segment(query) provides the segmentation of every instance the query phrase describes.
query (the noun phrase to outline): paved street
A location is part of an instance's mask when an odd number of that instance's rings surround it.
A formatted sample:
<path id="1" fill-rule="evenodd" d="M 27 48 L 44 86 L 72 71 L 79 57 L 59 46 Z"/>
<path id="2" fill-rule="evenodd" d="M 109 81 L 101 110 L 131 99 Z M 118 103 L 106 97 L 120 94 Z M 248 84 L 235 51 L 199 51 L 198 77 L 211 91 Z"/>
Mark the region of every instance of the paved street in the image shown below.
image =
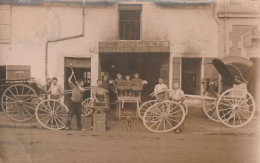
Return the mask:
<path id="1" fill-rule="evenodd" d="M 259 119 L 257 114 L 250 124 L 242 128 L 234 129 L 226 127 L 222 124 L 214 122 L 202 117 L 199 117 L 200 113 L 195 114 L 195 112 L 190 111 L 190 115 L 185 119 L 184 128 L 184 132 L 177 134 L 173 132 L 167 133 L 152 133 L 145 128 L 141 121 L 138 122 L 136 131 L 122 132 L 120 124 L 114 116 L 114 112 L 111 113 L 110 122 L 111 129 L 104 134 L 93 133 L 89 128 L 90 122 L 90 117 L 82 119 L 84 131 L 71 130 L 69 131 L 53 131 L 42 128 L 36 120 L 24 123 L 16 123 L 9 120 L 1 112 L 0 116 L 1 120 L 0 131 L 0 157 L 2 162 L 31 162 L 35 163 L 40 162 L 65 162 L 74 163 L 89 162 L 93 163 L 106 162 L 157 162 L 225 162 L 232 163 L 230 162 L 255 163 L 260 162 L 260 158 L 259 154 L 260 148 L 259 136 L 260 138 Z M 76 130 L 76 125 L 72 127 Z M 76 124 L 74 119 L 73 124 Z"/>

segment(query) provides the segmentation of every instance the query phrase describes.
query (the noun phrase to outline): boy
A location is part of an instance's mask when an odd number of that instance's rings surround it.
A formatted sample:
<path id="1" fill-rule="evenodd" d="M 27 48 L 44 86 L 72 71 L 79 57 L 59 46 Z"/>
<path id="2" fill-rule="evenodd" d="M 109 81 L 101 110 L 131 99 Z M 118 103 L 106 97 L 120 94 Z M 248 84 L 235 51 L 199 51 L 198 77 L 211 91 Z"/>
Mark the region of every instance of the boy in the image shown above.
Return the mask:
<path id="1" fill-rule="evenodd" d="M 166 90 L 168 88 L 166 84 L 163 83 L 163 79 L 159 78 L 158 80 L 158 84 L 156 85 L 154 89 L 154 93 L 164 90 Z M 156 96 L 156 99 L 160 101 L 166 99 L 165 96 L 166 96 L 166 92 L 160 92 L 162 93 L 158 93 Z"/>
<path id="2" fill-rule="evenodd" d="M 185 99 L 183 89 L 182 91 L 179 87 L 179 83 L 174 83 L 173 90 L 174 91 L 170 91 L 169 94 L 169 99 L 181 104 L 182 106 L 182 102 L 183 103 Z M 182 128 L 183 130 L 184 123 L 183 123 L 174 131 L 177 133 L 181 132 Z"/>
<path id="3" fill-rule="evenodd" d="M 81 118 L 81 114 L 82 110 L 81 103 L 83 100 L 83 95 L 85 91 L 84 85 L 84 81 L 81 79 L 77 80 L 75 84 L 73 84 L 72 80 L 71 80 L 74 74 L 74 72 L 72 72 L 72 73 L 68 80 L 69 85 L 72 90 L 71 104 L 70 105 L 69 110 L 69 114 L 65 129 L 67 130 L 70 129 L 71 125 L 71 121 L 74 114 L 76 114 L 77 120 L 77 126 L 78 130 L 80 130 L 82 129 Z"/>

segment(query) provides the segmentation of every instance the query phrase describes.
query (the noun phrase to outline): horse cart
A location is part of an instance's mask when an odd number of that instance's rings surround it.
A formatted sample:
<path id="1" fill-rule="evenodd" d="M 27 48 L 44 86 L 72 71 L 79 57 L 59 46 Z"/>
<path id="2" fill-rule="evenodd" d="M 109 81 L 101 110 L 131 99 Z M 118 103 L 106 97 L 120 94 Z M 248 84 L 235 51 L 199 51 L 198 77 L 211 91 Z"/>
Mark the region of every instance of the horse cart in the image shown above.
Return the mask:
<path id="1" fill-rule="evenodd" d="M 1 80 L 1 90 L 2 94 L 1 101 L 1 106 L 2 110 L 7 117 L 13 121 L 18 122 L 25 122 L 30 120 L 36 116 L 37 121 L 45 128 L 53 130 L 58 130 L 64 128 L 68 117 L 68 110 L 67 106 L 62 103 L 61 101 L 52 99 L 48 99 L 45 92 L 39 84 L 31 79 L 23 79 L 19 80 Z"/>
<path id="2" fill-rule="evenodd" d="M 222 79 L 222 89 L 221 94 L 212 91 L 208 91 L 205 95 L 186 95 L 184 97 L 201 99 L 203 103 L 203 109 L 207 117 L 212 120 L 217 122 L 221 122 L 225 125 L 229 127 L 235 128 L 242 127 L 249 123 L 252 119 L 255 113 L 255 102 L 251 94 L 247 90 L 247 84 L 249 80 L 253 65 L 251 61 L 241 57 L 227 57 L 220 59 L 213 59 L 213 64 L 219 73 Z M 173 101 L 168 98 L 167 94 L 174 90 L 167 89 L 151 94 L 151 96 L 155 96 L 161 93 L 165 93 L 165 98 L 162 100 L 151 100 L 146 102 L 142 104 L 138 110 L 139 115 L 147 129 L 153 132 L 169 132 L 174 130 L 178 128 L 183 122 L 188 111 L 185 102 L 181 104 L 181 103 Z"/>

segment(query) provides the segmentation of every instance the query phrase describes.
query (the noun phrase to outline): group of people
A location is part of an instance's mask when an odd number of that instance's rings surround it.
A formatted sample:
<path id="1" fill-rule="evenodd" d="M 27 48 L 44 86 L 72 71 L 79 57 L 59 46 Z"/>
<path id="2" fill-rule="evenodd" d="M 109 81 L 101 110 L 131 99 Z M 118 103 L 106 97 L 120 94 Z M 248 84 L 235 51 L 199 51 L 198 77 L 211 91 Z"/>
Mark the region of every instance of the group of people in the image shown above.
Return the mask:
<path id="1" fill-rule="evenodd" d="M 131 81 L 131 77 L 130 75 L 126 75 L 124 80 L 122 74 L 117 74 L 117 78 L 114 81 L 115 87 L 118 94 L 118 96 L 137 96 L 141 97 L 141 92 L 143 88 L 143 83 L 141 78 L 140 77 L 139 73 L 135 73 L 134 76 L 134 77 Z"/>
<path id="2" fill-rule="evenodd" d="M 107 108 L 110 108 L 109 91 L 111 89 L 118 93 L 119 96 L 140 96 L 142 90 L 143 84 L 139 74 L 135 72 L 133 80 L 130 79 L 130 75 L 126 75 L 124 80 L 122 74 L 117 74 L 117 77 L 112 84 L 109 81 L 109 77 L 106 75 L 104 75 L 102 80 L 97 80 L 97 86 L 92 88 L 92 96 L 95 102 L 95 105 L 100 105 L 98 104 L 103 103 Z M 82 79 L 78 79 L 75 83 L 72 82 L 72 78 L 74 74 L 73 71 L 68 80 L 69 85 L 72 91 L 71 101 L 69 107 L 69 114 L 65 129 L 67 130 L 71 128 L 71 121 L 74 114 L 76 115 L 77 121 L 77 126 L 78 130 L 82 130 L 81 116 L 82 108 L 81 104 L 83 100 L 83 95 L 86 90 L 84 87 L 84 82 Z M 50 94 L 50 98 L 53 99 L 60 100 L 64 94 L 64 90 L 61 86 L 57 84 L 57 78 L 53 76 L 52 80 L 48 79 L 48 83 L 45 89 L 47 94 Z M 173 90 L 169 91 L 168 96 L 169 100 L 173 100 L 182 104 L 184 100 L 184 93 L 179 87 L 179 83 L 174 83 Z M 156 95 L 157 100 L 161 101 L 165 99 L 166 94 L 163 91 L 168 89 L 167 85 L 164 83 L 163 79 L 160 78 L 157 85 L 154 87 L 154 93 L 162 91 L 162 92 Z M 109 109 L 108 109 L 106 113 L 109 114 Z M 109 129 L 108 125 L 106 124 L 106 128 Z M 93 121 L 90 126 L 93 127 Z M 179 128 L 177 131 L 181 130 Z"/>

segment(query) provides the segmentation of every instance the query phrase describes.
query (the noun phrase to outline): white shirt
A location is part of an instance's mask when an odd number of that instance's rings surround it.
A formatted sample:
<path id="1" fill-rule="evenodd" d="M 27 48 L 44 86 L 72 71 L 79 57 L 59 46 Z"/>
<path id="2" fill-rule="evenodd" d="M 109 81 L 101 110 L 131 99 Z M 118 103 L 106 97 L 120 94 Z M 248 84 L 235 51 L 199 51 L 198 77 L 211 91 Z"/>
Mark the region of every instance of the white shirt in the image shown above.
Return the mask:
<path id="1" fill-rule="evenodd" d="M 178 90 L 173 90 L 169 92 L 169 97 L 170 97 L 175 101 L 180 101 L 183 96 L 184 98 L 184 92 L 180 89 L 176 89 Z"/>
<path id="2" fill-rule="evenodd" d="M 157 92 L 168 88 L 166 84 L 162 83 L 163 84 L 157 84 L 154 89 L 154 92 Z"/>

